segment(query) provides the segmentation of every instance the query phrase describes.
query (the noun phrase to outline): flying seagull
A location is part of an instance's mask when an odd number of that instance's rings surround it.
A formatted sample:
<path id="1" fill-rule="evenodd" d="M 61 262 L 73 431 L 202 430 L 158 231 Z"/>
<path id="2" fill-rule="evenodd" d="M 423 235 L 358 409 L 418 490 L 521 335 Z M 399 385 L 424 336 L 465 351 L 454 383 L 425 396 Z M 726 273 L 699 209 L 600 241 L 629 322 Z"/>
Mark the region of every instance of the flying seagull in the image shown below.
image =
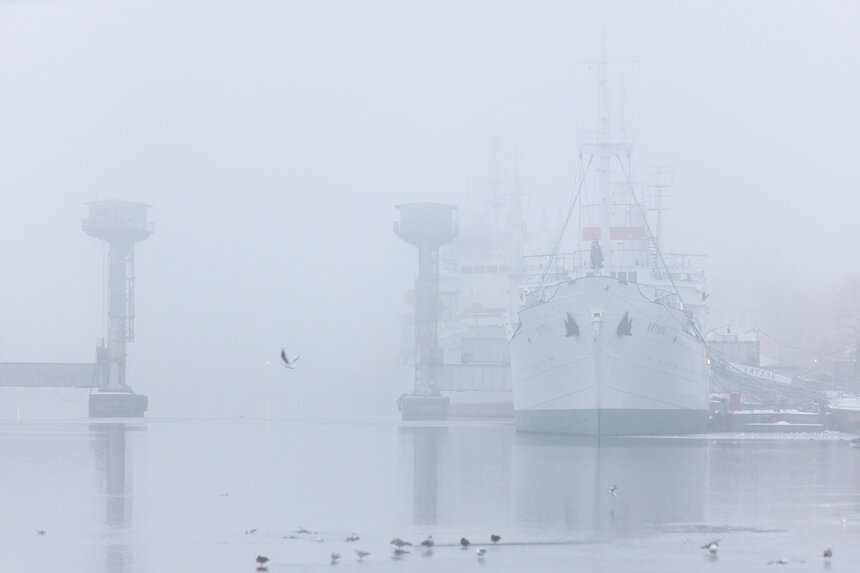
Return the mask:
<path id="1" fill-rule="evenodd" d="M 300 358 L 301 354 L 297 355 L 296 357 L 291 360 L 287 357 L 285 350 L 283 347 L 280 355 L 285 367 L 293 370 L 295 362 Z"/>

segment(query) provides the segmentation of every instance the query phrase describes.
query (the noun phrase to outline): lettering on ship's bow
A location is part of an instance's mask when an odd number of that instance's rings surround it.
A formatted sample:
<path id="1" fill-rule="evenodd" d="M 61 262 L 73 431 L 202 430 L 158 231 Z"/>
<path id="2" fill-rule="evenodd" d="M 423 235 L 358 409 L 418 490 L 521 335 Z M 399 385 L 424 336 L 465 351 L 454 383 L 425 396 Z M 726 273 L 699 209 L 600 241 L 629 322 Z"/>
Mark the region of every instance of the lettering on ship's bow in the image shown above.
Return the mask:
<path id="1" fill-rule="evenodd" d="M 665 325 L 657 322 L 651 321 L 646 329 L 647 332 L 652 332 L 660 335 L 664 334 L 666 329 Z"/>

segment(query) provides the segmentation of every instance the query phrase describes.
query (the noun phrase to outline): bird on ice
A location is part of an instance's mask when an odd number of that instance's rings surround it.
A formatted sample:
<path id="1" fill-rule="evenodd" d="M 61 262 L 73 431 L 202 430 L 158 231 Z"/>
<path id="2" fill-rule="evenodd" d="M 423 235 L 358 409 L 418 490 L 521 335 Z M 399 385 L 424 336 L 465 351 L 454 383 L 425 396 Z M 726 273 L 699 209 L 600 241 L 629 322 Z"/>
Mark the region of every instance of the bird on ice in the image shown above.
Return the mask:
<path id="1" fill-rule="evenodd" d="M 354 550 L 359 560 L 360 560 L 369 555 L 371 553 L 357 549 Z"/>
<path id="2" fill-rule="evenodd" d="M 283 347 L 280 356 L 283 362 L 285 367 L 288 368 L 293 369 L 296 362 L 300 358 L 301 354 L 297 355 L 296 357 L 291 360 L 288 357 Z"/>
<path id="3" fill-rule="evenodd" d="M 482 547 L 480 547 L 476 550 L 476 554 L 479 558 L 484 556 L 485 555 L 487 551 L 486 548 Z"/>
<path id="4" fill-rule="evenodd" d="M 608 491 L 607 493 L 611 496 L 615 497 L 617 494 L 618 486 L 616 485 L 612 485 L 612 486 Z"/>
<path id="5" fill-rule="evenodd" d="M 432 547 L 434 545 L 434 541 L 432 535 L 431 535 L 421 542 L 421 545 L 428 548 Z"/>
<path id="6" fill-rule="evenodd" d="M 491 541 L 494 543 L 496 543 L 501 540 L 501 538 L 500 536 L 495 534 L 491 534 Z"/>
<path id="7" fill-rule="evenodd" d="M 719 547 L 719 539 L 717 539 L 707 543 L 700 548 L 702 549 L 706 549 L 713 555 L 717 554 Z"/>
<path id="8" fill-rule="evenodd" d="M 359 537 L 357 533 L 354 532 L 344 540 L 347 542 L 354 542 L 359 540 Z"/>
<path id="9" fill-rule="evenodd" d="M 339 559 L 341 558 L 341 554 L 334 552 L 332 553 L 331 554 L 331 563 L 332 565 L 336 564 Z"/>
<path id="10" fill-rule="evenodd" d="M 412 544 L 399 538 L 393 538 L 390 543 L 391 544 L 395 545 L 397 548 L 401 548 L 405 546 L 411 546 Z"/>
<path id="11" fill-rule="evenodd" d="M 36 532 L 37 535 L 44 535 L 46 534 L 46 530 L 41 529 L 37 529 Z"/>
<path id="12" fill-rule="evenodd" d="M 266 557 L 259 554 L 256 558 L 256 562 L 261 566 L 265 565 L 269 560 L 270 559 Z"/>
<path id="13" fill-rule="evenodd" d="M 461 537 L 460 544 L 461 547 L 465 549 L 466 548 L 470 545 L 470 544 L 469 540 L 464 537 Z"/>
<path id="14" fill-rule="evenodd" d="M 832 556 L 832 552 L 830 548 L 824 549 L 823 556 L 826 561 L 830 561 L 830 560 Z"/>

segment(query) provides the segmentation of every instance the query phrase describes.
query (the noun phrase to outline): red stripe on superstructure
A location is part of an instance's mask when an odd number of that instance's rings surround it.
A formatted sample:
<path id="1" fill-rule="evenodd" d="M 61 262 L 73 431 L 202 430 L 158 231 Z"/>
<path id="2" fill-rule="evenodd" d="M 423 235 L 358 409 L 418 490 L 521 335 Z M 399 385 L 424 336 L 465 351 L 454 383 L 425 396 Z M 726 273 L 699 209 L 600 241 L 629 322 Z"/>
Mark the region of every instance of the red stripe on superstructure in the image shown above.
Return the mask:
<path id="1" fill-rule="evenodd" d="M 600 227 L 589 227 L 587 228 L 583 228 L 582 233 L 582 241 L 590 241 L 595 239 L 600 240 Z"/>

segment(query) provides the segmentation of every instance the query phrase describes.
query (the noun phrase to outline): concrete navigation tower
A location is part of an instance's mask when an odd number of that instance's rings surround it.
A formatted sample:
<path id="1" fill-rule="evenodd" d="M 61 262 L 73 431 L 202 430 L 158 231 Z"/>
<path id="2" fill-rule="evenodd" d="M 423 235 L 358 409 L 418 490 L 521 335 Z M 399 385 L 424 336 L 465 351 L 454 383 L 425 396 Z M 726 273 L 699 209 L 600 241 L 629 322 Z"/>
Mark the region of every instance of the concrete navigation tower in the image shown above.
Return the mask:
<path id="1" fill-rule="evenodd" d="M 434 366 L 441 362 L 437 339 L 439 264 L 439 247 L 453 240 L 458 235 L 457 212 L 455 206 L 436 203 L 414 203 L 396 206 L 400 210 L 401 220 L 394 225 L 394 232 L 403 240 L 416 246 L 419 252 L 418 277 L 416 285 L 415 334 L 415 384 L 413 393 L 402 396 L 399 401 L 403 420 L 428 419 L 443 419 L 447 417 L 448 398 L 441 395 L 434 387 Z"/>
<path id="2" fill-rule="evenodd" d="M 100 369 L 107 378 L 106 383 L 100 390 L 90 395 L 89 412 L 91 417 L 142 417 L 147 407 L 147 396 L 135 394 L 126 382 L 126 344 L 134 339 L 134 244 L 145 239 L 153 232 L 152 224 L 147 221 L 147 205 L 139 202 L 112 200 L 89 202 L 89 216 L 81 222 L 83 230 L 91 236 L 109 242 L 109 322 L 107 347 L 99 352 Z"/>

